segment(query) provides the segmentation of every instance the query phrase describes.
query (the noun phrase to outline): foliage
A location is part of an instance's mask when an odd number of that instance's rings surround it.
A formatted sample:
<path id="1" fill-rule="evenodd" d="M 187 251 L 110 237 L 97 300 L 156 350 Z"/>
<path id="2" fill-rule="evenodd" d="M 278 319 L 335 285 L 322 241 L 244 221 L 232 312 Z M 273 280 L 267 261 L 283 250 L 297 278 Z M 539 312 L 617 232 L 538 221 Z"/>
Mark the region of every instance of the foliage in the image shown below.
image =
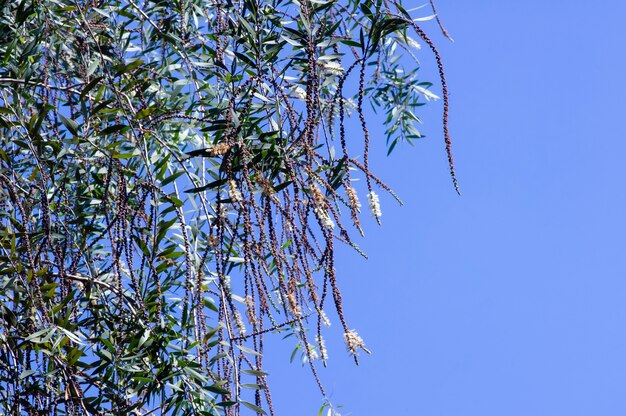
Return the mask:
<path id="1" fill-rule="evenodd" d="M 316 378 L 316 357 L 327 363 L 321 329 L 328 303 L 336 309 L 351 355 L 366 347 L 346 321 L 334 266 L 334 243 L 339 240 L 356 248 L 344 223 L 348 219 L 360 231 L 360 202 L 353 180 L 361 176 L 372 211 L 378 221 L 380 210 L 374 186 L 390 191 L 368 168 L 369 136 L 364 111 L 365 100 L 383 112 L 390 152 L 399 141 L 422 137 L 415 127 L 417 108 L 434 95 L 413 69 L 404 73 L 402 56 L 415 57 L 418 38 L 435 48 L 398 1 L 361 1 L 80 0 L 5 0 L 0 9 L 0 414 L 116 414 L 237 415 L 248 409 L 257 414 L 274 413 L 263 364 L 263 335 L 282 330 L 294 335 Z M 356 113 L 363 141 L 346 132 L 349 112 Z"/>

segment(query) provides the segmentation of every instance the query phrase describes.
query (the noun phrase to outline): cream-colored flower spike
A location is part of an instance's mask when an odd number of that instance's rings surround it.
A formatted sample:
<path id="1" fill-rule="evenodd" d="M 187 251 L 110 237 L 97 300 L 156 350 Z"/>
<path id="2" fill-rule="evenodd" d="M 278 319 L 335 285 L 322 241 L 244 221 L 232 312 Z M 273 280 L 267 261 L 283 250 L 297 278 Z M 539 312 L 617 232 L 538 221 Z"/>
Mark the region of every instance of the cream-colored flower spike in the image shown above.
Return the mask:
<path id="1" fill-rule="evenodd" d="M 308 345 L 308 349 L 311 361 L 312 360 L 318 360 L 320 357 L 318 352 L 314 345 L 309 343 Z"/>
<path id="2" fill-rule="evenodd" d="M 374 217 L 378 218 L 382 216 L 382 213 L 379 200 L 379 196 L 374 192 L 373 191 L 369 193 L 368 193 L 367 197 L 369 202 L 370 209 Z"/>
<path id="3" fill-rule="evenodd" d="M 322 67 L 328 72 L 335 75 L 342 75 L 342 74 L 344 70 L 340 64 L 336 62 L 333 61 L 329 61 L 322 64 Z"/>
<path id="4" fill-rule="evenodd" d="M 347 187 L 346 190 L 348 197 L 352 206 L 356 211 L 360 212 L 361 204 L 358 197 L 357 193 L 355 189 L 351 187 Z"/>
<path id="5" fill-rule="evenodd" d="M 234 180 L 230 180 L 229 183 L 229 189 L 228 191 L 230 199 L 234 202 L 241 202 L 243 199 L 242 195 L 238 188 L 236 183 Z"/>
<path id="6" fill-rule="evenodd" d="M 344 340 L 346 344 L 348 351 L 351 355 L 356 356 L 360 348 L 369 354 L 370 352 L 365 346 L 364 342 L 355 330 L 350 330 L 344 334 Z"/>
<path id="7" fill-rule="evenodd" d="M 234 314 L 235 319 L 235 323 L 240 335 L 242 337 L 246 335 L 247 331 L 241 315 L 237 309 Z"/>
<path id="8" fill-rule="evenodd" d="M 330 327 L 331 325 L 331 323 L 327 315 L 324 310 L 320 310 L 319 316 L 321 321 L 326 327 Z"/>
<path id="9" fill-rule="evenodd" d="M 320 219 L 324 227 L 330 230 L 334 229 L 335 225 L 334 221 L 333 221 L 325 210 L 321 208 L 317 207 L 316 206 L 315 211 L 316 213 Z"/>

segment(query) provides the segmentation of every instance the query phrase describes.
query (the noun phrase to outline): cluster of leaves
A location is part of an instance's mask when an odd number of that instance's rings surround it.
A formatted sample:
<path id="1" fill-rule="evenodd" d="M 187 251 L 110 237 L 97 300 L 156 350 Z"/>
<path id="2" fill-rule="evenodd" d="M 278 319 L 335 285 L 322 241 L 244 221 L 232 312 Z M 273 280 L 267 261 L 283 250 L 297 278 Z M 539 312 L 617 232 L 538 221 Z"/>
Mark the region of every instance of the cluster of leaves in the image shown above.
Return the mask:
<path id="1" fill-rule="evenodd" d="M 257 414 L 274 413 L 263 364 L 263 335 L 286 328 L 296 337 L 316 378 L 315 359 L 327 360 L 321 329 L 328 303 L 337 311 L 349 352 L 354 355 L 366 346 L 345 320 L 334 264 L 335 239 L 356 247 L 343 223 L 347 217 L 360 232 L 360 201 L 352 178 L 365 178 L 364 189 L 376 220 L 381 215 L 374 186 L 390 190 L 368 170 L 369 135 L 364 114 L 364 99 L 385 112 L 390 151 L 399 140 L 421 137 L 414 127 L 416 108 L 433 95 L 427 83 L 416 82 L 416 70 L 404 73 L 399 56 L 414 53 L 416 42 L 410 34 L 432 45 L 399 2 L 340 0 L 331 1 L 109 0 L 7 0 L 0 3 L 0 369 L 0 414 L 118 414 L 237 415 L 247 407 Z M 346 143 L 347 112 L 356 112 L 362 132 L 361 162 Z"/>

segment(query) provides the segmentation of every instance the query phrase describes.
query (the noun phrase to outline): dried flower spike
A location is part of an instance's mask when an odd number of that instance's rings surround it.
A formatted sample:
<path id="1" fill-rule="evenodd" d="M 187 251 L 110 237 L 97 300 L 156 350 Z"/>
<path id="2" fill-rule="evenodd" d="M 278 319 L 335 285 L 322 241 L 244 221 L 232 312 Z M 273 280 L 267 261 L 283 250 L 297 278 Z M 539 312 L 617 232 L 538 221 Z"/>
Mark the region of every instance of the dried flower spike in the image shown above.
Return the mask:
<path id="1" fill-rule="evenodd" d="M 298 302 L 294 293 L 290 291 L 287 295 L 287 299 L 289 303 L 289 306 L 294 316 L 299 317 L 301 316 L 301 311 L 300 306 Z"/>

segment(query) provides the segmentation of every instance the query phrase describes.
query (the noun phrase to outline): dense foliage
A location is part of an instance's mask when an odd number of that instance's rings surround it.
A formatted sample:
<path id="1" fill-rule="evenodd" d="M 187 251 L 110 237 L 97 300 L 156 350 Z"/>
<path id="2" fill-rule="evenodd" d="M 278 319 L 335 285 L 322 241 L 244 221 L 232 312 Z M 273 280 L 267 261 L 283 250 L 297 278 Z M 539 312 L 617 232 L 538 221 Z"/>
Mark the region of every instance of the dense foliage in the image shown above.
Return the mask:
<path id="1" fill-rule="evenodd" d="M 329 305 L 337 311 L 349 352 L 355 357 L 366 345 L 345 320 L 334 264 L 334 246 L 338 241 L 354 246 L 347 226 L 360 230 L 361 199 L 367 198 L 373 216 L 381 217 L 377 190 L 390 190 L 368 169 L 369 133 L 363 108 L 367 102 L 382 112 L 390 152 L 398 142 L 418 139 L 416 108 L 435 95 L 418 79 L 416 54 L 422 42 L 435 52 L 444 86 L 444 124 L 447 117 L 447 96 L 441 61 L 432 43 L 409 13 L 429 13 L 424 9 L 408 12 L 397 1 L 251 0 L 4 0 L 0 4 L 0 413 L 16 415 L 115 414 L 237 415 L 247 410 L 256 414 L 274 413 L 263 360 L 263 336 L 279 330 L 291 332 L 316 377 L 315 362 L 327 362 L 322 330 Z"/>

